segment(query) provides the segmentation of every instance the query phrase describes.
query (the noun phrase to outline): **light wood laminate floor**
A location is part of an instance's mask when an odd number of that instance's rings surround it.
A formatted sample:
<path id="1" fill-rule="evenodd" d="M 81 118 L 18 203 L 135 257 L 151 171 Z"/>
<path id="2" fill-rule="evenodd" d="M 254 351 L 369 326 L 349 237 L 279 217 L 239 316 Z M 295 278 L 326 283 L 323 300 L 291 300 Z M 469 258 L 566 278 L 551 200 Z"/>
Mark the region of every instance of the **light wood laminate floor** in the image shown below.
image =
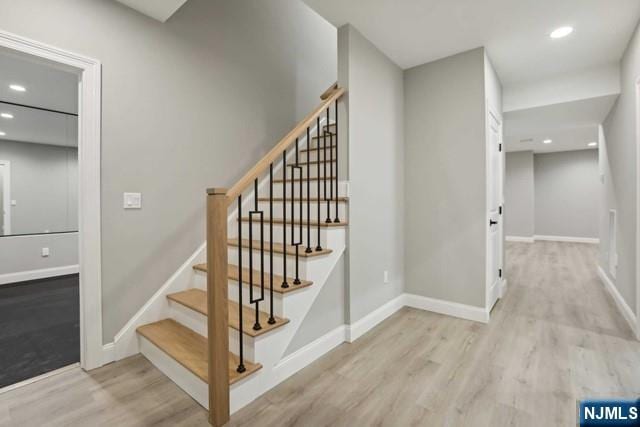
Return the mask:
<path id="1" fill-rule="evenodd" d="M 294 376 L 233 416 L 231 425 L 236 426 L 493 426 L 575 426 L 576 400 L 583 397 L 640 396 L 640 347 L 596 275 L 596 245 L 540 242 L 534 244 L 509 243 L 507 247 L 509 291 L 493 310 L 490 324 L 486 325 L 405 308 L 353 344 L 345 344 Z M 195 403 L 142 357 L 138 356 L 108 366 L 87 374 L 76 370 L 0 395 L 0 425 L 23 426 L 206 426 L 206 412 Z"/>

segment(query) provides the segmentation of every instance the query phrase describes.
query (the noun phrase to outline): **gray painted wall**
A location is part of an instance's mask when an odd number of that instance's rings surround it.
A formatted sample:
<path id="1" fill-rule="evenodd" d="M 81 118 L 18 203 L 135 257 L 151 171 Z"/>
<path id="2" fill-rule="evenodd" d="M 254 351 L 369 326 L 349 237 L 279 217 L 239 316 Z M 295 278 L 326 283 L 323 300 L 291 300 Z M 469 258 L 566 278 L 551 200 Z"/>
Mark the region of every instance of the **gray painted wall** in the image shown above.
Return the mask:
<path id="1" fill-rule="evenodd" d="M 99 59 L 103 65 L 102 180 L 102 201 L 104 342 L 109 342 L 127 321 L 204 241 L 205 188 L 214 186 L 223 187 L 231 185 L 319 102 L 318 96 L 336 79 L 337 30 L 298 0 L 190 0 L 166 23 L 157 22 L 111 0 L 58 0 L 53 8 L 48 0 L 0 1 L 0 29 Z M 123 211 L 122 192 L 143 192 L 143 210 Z M 46 11 L 46 19 L 36 18 L 33 11 Z"/>
<path id="2" fill-rule="evenodd" d="M 10 198 L 16 201 L 16 205 L 11 207 L 11 231 L 13 235 L 71 231 L 78 231 L 78 181 L 77 172 L 78 152 L 77 148 L 66 147 L 0 140 L 0 159 L 11 161 Z"/>
<path id="3" fill-rule="evenodd" d="M 506 199 L 505 214 L 506 236 L 531 237 L 535 235 L 590 238 L 599 238 L 598 150 L 579 150 L 577 151 L 535 154 L 529 151 L 507 153 L 506 170 Z"/>
<path id="4" fill-rule="evenodd" d="M 36 270 L 78 265 L 78 233 L 69 234 L 57 234 L 29 236 L 12 236 L 0 238 L 0 275 Z M 41 257 L 41 250 L 44 246 L 50 249 L 50 257 Z"/>
<path id="5" fill-rule="evenodd" d="M 486 169 L 484 49 L 480 48 L 405 71 L 405 188 L 406 200 L 405 215 L 406 291 L 414 294 L 481 307 L 485 307 L 486 233 Z"/>
<path id="6" fill-rule="evenodd" d="M 347 25 L 339 29 L 340 58 L 346 60 L 348 64 L 341 64 L 339 83 L 348 90 L 348 131 L 341 134 L 348 134 L 348 167 L 350 191 L 348 240 L 347 246 L 348 280 L 348 322 L 352 324 L 402 293 L 404 278 L 404 190 L 403 77 L 402 70 L 359 33 L 354 27 Z M 389 283 L 384 283 L 384 270 L 389 271 Z"/>
<path id="7" fill-rule="evenodd" d="M 637 28 L 635 33 L 626 50 L 621 63 L 621 95 L 603 124 L 605 140 L 601 170 L 604 174 L 604 179 L 602 199 L 604 205 L 601 214 L 600 230 L 604 241 L 608 244 L 608 213 L 610 209 L 617 209 L 618 230 L 617 237 L 618 259 L 617 278 L 611 279 L 626 302 L 633 311 L 637 313 L 636 300 L 636 221 L 638 213 L 636 209 L 636 181 L 637 177 L 636 154 L 636 127 L 637 121 L 636 100 L 636 81 L 640 75 L 640 32 Z M 601 256 L 600 263 L 604 270 L 608 272 L 608 263 L 607 244 L 602 244 L 600 250 Z"/>
<path id="8" fill-rule="evenodd" d="M 535 208 L 534 201 L 535 197 L 534 188 L 534 155 L 532 151 L 523 151 L 519 152 L 511 152 L 506 154 L 505 199 L 505 236 L 511 236 L 532 238 L 535 232 Z"/>
<path id="9" fill-rule="evenodd" d="M 345 313 L 346 309 L 345 300 L 346 283 L 345 282 L 345 258 L 343 255 L 339 260 L 324 286 L 294 337 L 291 341 L 285 353 L 285 356 L 291 354 L 337 328 L 345 324 Z"/>
<path id="10" fill-rule="evenodd" d="M 534 155 L 535 199 L 535 234 L 543 236 L 562 236 L 588 238 L 598 238 L 598 227 L 599 208 L 598 201 L 598 151 L 592 149 L 575 151 L 539 154 Z"/>

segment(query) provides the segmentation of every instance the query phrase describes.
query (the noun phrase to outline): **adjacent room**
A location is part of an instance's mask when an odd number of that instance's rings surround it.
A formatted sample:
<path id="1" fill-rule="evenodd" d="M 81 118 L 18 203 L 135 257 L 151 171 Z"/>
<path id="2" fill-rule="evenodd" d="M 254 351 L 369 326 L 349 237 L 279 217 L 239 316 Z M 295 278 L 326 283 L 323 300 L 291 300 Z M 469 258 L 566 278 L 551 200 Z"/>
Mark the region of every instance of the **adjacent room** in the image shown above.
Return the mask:
<path id="1" fill-rule="evenodd" d="M 78 83 L 76 75 L 7 51 L 0 51 L 0 208 L 0 338 L 0 389 L 78 363 L 80 359 L 79 311 L 78 234 Z"/>
<path id="2" fill-rule="evenodd" d="M 515 242 L 553 241 L 597 244 L 599 240 L 599 126 L 605 119 L 616 99 L 615 95 L 507 112 L 505 114 L 506 167 L 505 172 L 505 233 L 507 241 Z"/>

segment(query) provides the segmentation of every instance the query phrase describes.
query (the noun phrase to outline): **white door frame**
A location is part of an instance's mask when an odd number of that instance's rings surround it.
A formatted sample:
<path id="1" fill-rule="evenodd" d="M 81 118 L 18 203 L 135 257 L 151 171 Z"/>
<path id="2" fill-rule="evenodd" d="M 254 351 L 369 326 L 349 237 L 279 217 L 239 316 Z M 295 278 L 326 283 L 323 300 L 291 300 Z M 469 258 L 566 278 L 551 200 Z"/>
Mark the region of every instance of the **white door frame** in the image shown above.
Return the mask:
<path id="1" fill-rule="evenodd" d="M 102 322 L 101 255 L 101 75 L 101 63 L 94 59 L 79 55 L 0 30 L 0 47 L 34 56 L 52 64 L 76 73 L 79 77 L 79 139 L 78 144 L 79 174 L 79 242 L 80 288 L 80 319 L 81 367 L 87 371 L 104 365 Z"/>
<path id="2" fill-rule="evenodd" d="M 486 206 L 486 217 L 485 221 L 486 233 L 486 275 L 485 305 L 488 312 L 492 309 L 489 305 L 492 299 L 491 297 L 492 285 L 490 275 L 493 267 L 490 263 L 489 251 L 491 250 L 490 243 L 491 230 L 488 224 L 490 219 L 489 209 L 490 197 L 488 189 L 490 184 L 489 179 L 491 175 L 490 166 L 491 162 L 490 158 L 493 147 L 490 144 L 490 124 L 489 120 L 492 116 L 498 125 L 500 143 L 503 149 L 499 158 L 499 169 L 496 174 L 498 181 L 498 193 L 499 203 L 503 208 L 503 212 L 498 221 L 499 249 L 499 261 L 500 267 L 503 271 L 503 277 L 499 281 L 498 298 L 502 298 L 506 289 L 506 280 L 504 276 L 504 203 L 504 154 L 505 150 L 502 132 L 503 128 L 502 117 L 490 106 L 488 98 L 485 103 L 486 111 L 485 135 L 486 143 L 486 179 L 487 183 Z"/>
<path id="3" fill-rule="evenodd" d="M 636 123 L 636 153 L 637 157 L 636 162 L 636 217 L 636 310 L 635 314 L 636 318 L 636 336 L 640 341 L 640 76 L 636 81 L 636 109 L 635 113 Z"/>
<path id="4" fill-rule="evenodd" d="M 3 205 L 6 212 L 0 212 L 4 217 L 3 223 L 4 229 L 4 234 L 7 235 L 11 234 L 11 199 L 10 195 L 11 185 L 10 186 L 11 178 L 11 165 L 10 161 L 6 160 L 0 160 L 0 166 L 4 166 L 3 167 L 6 173 L 3 176 Z"/>

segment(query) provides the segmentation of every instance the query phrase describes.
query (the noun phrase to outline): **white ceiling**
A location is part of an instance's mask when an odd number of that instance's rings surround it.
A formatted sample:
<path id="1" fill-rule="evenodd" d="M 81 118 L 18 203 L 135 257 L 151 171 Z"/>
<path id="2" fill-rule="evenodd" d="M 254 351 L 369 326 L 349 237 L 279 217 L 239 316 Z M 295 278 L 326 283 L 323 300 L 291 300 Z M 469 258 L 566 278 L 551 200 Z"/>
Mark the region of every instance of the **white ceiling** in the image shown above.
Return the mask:
<path id="1" fill-rule="evenodd" d="M 19 56 L 0 50 L 0 100 L 23 104 L 72 113 L 77 113 L 78 97 L 78 79 L 77 75 L 32 60 L 25 56 Z M 16 92 L 9 89 L 9 84 L 18 84 L 27 88 L 27 92 Z"/>
<path id="2" fill-rule="evenodd" d="M 619 60 L 640 18 L 640 1 L 634 0 L 397 0 L 303 0 L 337 27 L 351 23 L 388 56 L 404 69 L 482 46 L 486 47 L 503 84 L 537 80 L 568 71 L 582 70 Z M 547 37 L 553 29 L 567 25 L 575 26 L 575 33 L 565 39 L 553 40 Z"/>
<path id="3" fill-rule="evenodd" d="M 14 103 L 70 113 L 78 113 L 78 77 L 74 74 L 34 61 L 29 58 L 0 51 L 0 102 L 0 113 L 8 113 L 13 115 L 13 119 L 0 118 L 0 130 L 6 134 L 2 139 L 33 143 L 68 146 L 77 146 L 77 117 L 69 115 L 12 105 L 3 102 Z M 17 92 L 9 89 L 9 84 L 19 84 L 26 88 L 27 92 Z"/>
<path id="4" fill-rule="evenodd" d="M 615 101 L 618 95 L 611 95 L 564 103 L 504 113 L 504 139 L 507 152 L 530 150 L 536 152 L 550 152 L 588 149 L 587 144 L 598 140 L 598 125 L 603 122 Z M 552 144 L 542 144 L 544 139 L 553 139 Z"/>
<path id="5" fill-rule="evenodd" d="M 187 0 L 117 0 L 117 1 L 159 21 L 164 22 L 170 18 Z"/>

